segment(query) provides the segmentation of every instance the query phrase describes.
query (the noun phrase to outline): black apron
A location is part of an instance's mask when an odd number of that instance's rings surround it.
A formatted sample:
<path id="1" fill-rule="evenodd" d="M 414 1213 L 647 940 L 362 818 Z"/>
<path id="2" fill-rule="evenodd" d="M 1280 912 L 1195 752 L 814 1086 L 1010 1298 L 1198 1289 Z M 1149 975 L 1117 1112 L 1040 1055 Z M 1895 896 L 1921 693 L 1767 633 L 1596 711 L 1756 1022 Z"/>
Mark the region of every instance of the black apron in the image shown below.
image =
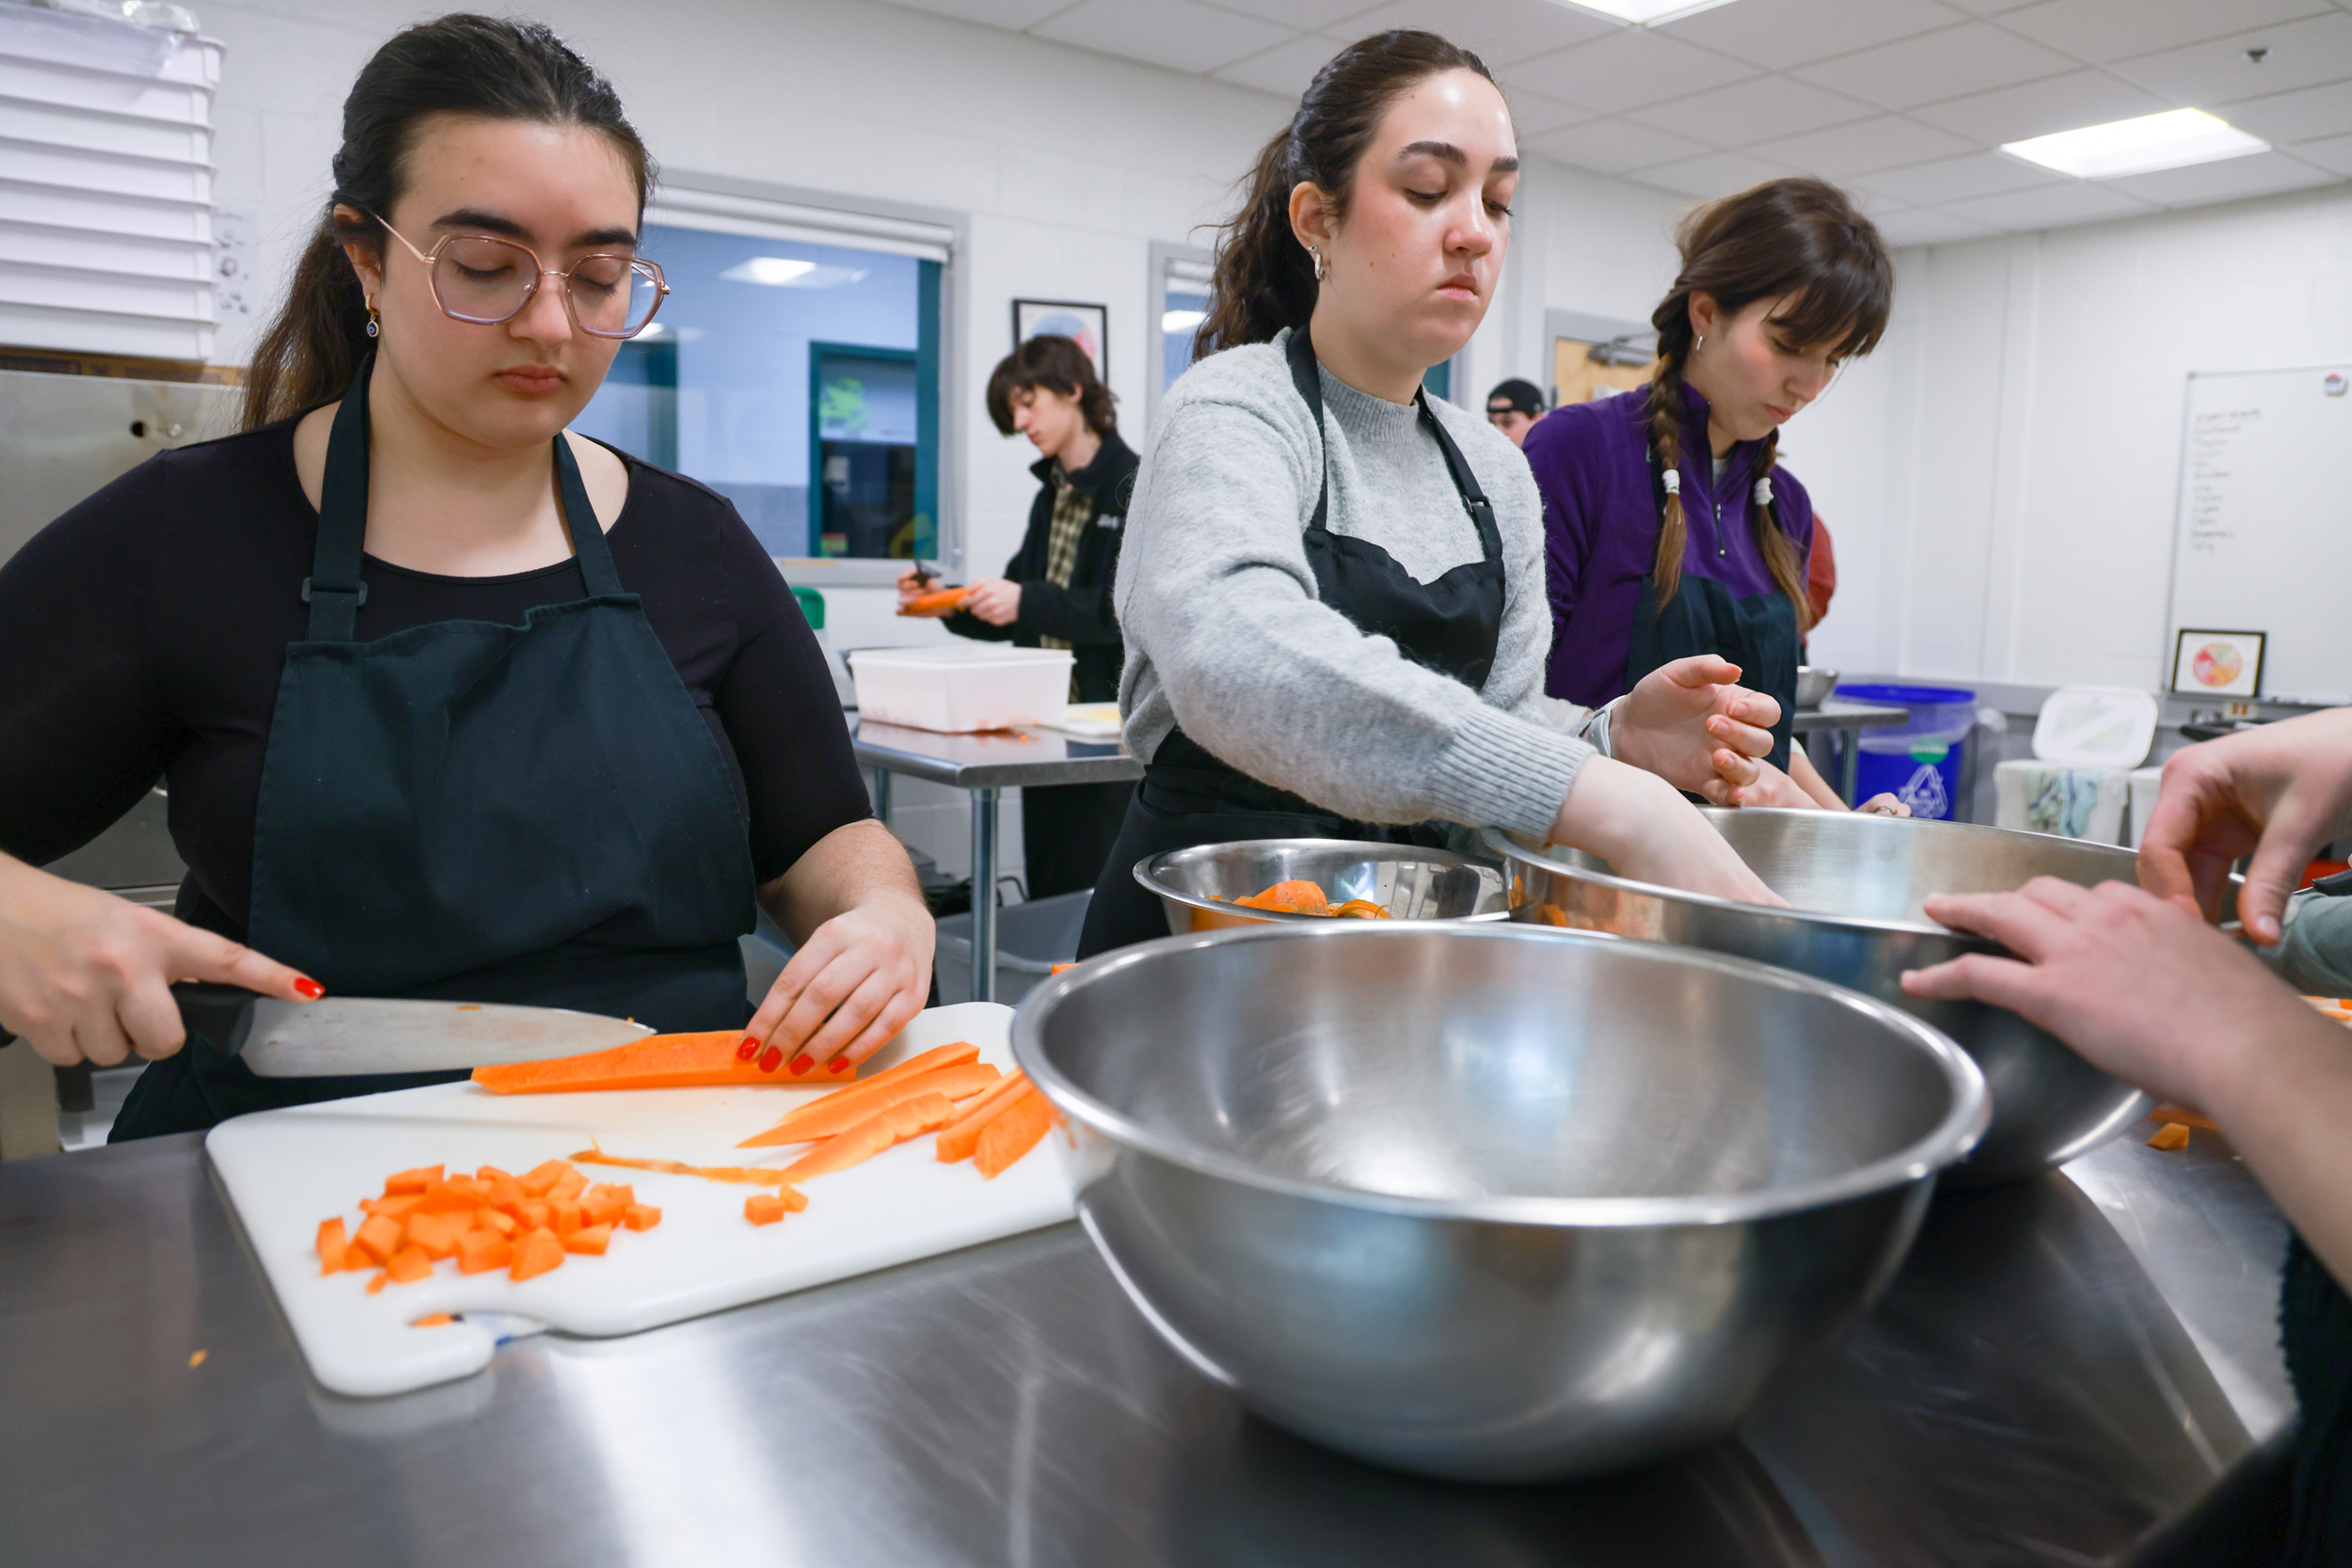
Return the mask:
<path id="1" fill-rule="evenodd" d="M 1769 760 L 1785 772 L 1789 767 L 1800 641 L 1793 602 L 1777 589 L 1738 599 L 1724 583 L 1682 571 L 1674 598 L 1658 612 L 1656 573 L 1645 574 L 1629 645 L 1625 682 L 1628 692 L 1645 676 L 1672 660 L 1703 654 L 1717 656 L 1741 667 L 1740 685 L 1775 698 L 1782 715 L 1772 730 L 1773 744 Z M 1661 466 L 1653 443 L 1648 454 L 1657 511 L 1662 520 L 1666 497 Z"/>
<path id="2" fill-rule="evenodd" d="M 446 620 L 357 642 L 368 489 L 370 360 L 357 374 L 335 417 L 324 479 L 306 638 L 288 645 L 257 800 L 248 940 L 256 949 L 314 976 L 333 994 L 420 997 L 556 1006 L 637 1019 L 665 1031 L 736 1029 L 749 1019 L 739 936 L 754 928 L 755 893 L 746 818 L 722 751 L 634 596 L 624 591 L 565 438 L 553 443 L 563 510 L 588 598 L 532 610 L 523 626 Z M 455 1073 L 264 1080 L 199 1038 L 143 1072 L 115 1125 L 113 1140 L 201 1129 L 246 1112 L 446 1081 Z"/>
<path id="3" fill-rule="evenodd" d="M 1436 824 L 1395 826 L 1356 822 L 1234 769 L 1179 729 L 1165 737 L 1146 768 L 1090 902 L 1077 954 L 1082 958 L 1169 933 L 1162 905 L 1134 879 L 1134 866 L 1148 856 L 1204 844 L 1275 837 L 1322 837 L 1442 847 L 1446 831 Z M 1406 657 L 1477 690 L 1483 687 L 1496 657 L 1505 599 L 1505 575 L 1500 531 L 1489 503 L 1458 447 L 1417 389 L 1420 422 L 1434 437 L 1481 542 L 1482 558 L 1423 584 L 1413 578 L 1378 544 L 1329 531 L 1327 470 L 1303 540 L 1320 602 L 1344 615 L 1366 634 L 1389 637 Z M 1293 330 L 1286 351 L 1294 385 L 1324 431 L 1319 369 L 1306 327 Z"/>

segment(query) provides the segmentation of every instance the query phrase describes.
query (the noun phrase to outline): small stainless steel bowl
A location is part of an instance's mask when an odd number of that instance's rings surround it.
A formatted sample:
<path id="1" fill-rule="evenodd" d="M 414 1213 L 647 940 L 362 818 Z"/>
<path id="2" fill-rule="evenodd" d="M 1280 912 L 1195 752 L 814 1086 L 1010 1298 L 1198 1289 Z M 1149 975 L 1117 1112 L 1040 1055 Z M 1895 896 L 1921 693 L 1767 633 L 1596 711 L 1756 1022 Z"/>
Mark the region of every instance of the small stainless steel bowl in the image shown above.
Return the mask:
<path id="1" fill-rule="evenodd" d="M 1798 667 L 1795 699 L 1799 710 L 1817 710 L 1834 691 L 1839 677 L 1838 671 L 1805 665 Z"/>
<path id="2" fill-rule="evenodd" d="M 1516 921 L 1602 931 L 1745 957 L 1847 986 L 1925 1020 L 1956 1039 L 1982 1069 L 1993 1097 L 1993 1126 L 1973 1155 L 1946 1179 L 1950 1186 L 1981 1186 L 2026 1177 L 2064 1163 L 2113 1138 L 2153 1108 L 2153 1099 L 2098 1069 L 2060 1041 L 2011 1011 L 1981 1004 L 1921 1001 L 1901 991 L 1899 974 L 1971 952 L 2001 953 L 1999 944 L 1953 931 L 1925 917 L 1923 902 L 1931 894 L 2010 891 L 2042 874 L 2085 886 L 2136 879 L 2136 853 L 2118 847 L 1974 825 L 1818 811 L 1704 809 L 1704 815 L 1754 871 L 1793 907 L 1775 910 L 1617 878 L 1603 859 L 1569 847 L 1531 849 L 1500 833 L 1485 835 L 1509 867 Z"/>
<path id="3" fill-rule="evenodd" d="M 1256 895 L 1280 880 L 1302 879 L 1317 882 L 1333 904 L 1359 897 L 1381 905 L 1397 921 L 1506 920 L 1509 909 L 1504 877 L 1496 863 L 1449 851 L 1378 843 L 1302 838 L 1238 841 L 1167 852 L 1139 861 L 1133 871 L 1137 882 L 1160 898 L 1172 934 L 1299 921 L 1324 923 L 1327 917 L 1233 908 L 1232 899 Z"/>
<path id="4" fill-rule="evenodd" d="M 1155 940 L 1083 962 L 1030 993 L 1012 1024 L 1018 1063 L 1064 1113 L 1081 1221 L 1129 1296 L 1172 1347 L 1269 1419 L 1357 1455 L 1419 1472 L 1480 1481 L 1533 1481 L 1637 1465 L 1728 1433 L 1775 1376 L 1838 1339 L 1900 1263 L 1941 1170 L 1973 1145 L 1987 1121 L 1982 1077 L 1952 1041 L 1911 1016 L 1823 982 L 1714 954 L 1507 925 L 1301 922 Z"/>

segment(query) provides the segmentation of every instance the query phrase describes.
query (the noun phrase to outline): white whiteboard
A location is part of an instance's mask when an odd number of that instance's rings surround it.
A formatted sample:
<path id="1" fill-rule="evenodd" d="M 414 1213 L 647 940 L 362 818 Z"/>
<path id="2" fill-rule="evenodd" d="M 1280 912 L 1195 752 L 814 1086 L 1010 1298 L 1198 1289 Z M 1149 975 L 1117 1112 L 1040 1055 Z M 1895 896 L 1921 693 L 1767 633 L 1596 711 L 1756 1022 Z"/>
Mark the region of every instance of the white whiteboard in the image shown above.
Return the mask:
<path id="1" fill-rule="evenodd" d="M 2191 374 L 2188 383 L 2178 518 L 2162 677 L 2169 686 L 2177 633 L 2184 628 L 2265 632 L 2261 696 L 2352 698 L 2352 506 L 2342 476 L 2352 451 L 2352 394 L 2330 394 L 2327 388 L 2352 382 L 2352 364 Z"/>

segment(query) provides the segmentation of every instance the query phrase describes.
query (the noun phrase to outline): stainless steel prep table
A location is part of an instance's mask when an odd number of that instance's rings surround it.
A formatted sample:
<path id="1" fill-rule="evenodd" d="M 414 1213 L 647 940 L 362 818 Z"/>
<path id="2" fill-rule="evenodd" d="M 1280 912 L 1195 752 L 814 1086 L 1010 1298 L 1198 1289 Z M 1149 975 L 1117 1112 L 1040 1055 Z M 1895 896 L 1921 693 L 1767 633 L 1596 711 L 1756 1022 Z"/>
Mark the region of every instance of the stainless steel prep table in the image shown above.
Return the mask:
<path id="1" fill-rule="evenodd" d="M 875 770 L 877 814 L 888 823 L 890 775 L 899 773 L 968 791 L 971 797 L 973 914 L 973 1000 L 994 1001 L 996 945 L 995 896 L 1000 796 L 1004 788 L 1098 783 L 1130 783 L 1141 778 L 1144 770 L 1117 739 L 1092 741 L 1044 727 L 964 734 L 940 733 L 857 719 L 851 730 L 858 766 Z"/>
<path id="2" fill-rule="evenodd" d="M 1907 707 L 1848 701 L 1832 696 L 1816 708 L 1801 708 L 1792 716 L 1792 733 L 1799 736 L 1826 732 L 1841 736 L 1839 792 L 1849 806 L 1856 804 L 1860 732 L 1867 728 L 1887 727 L 1904 722 L 1911 716 Z"/>
<path id="3" fill-rule="evenodd" d="M 518 1339 L 474 1379 L 382 1402 L 343 1401 L 310 1385 L 190 1135 L 0 1166 L 0 1562 L 48 1568 L 159 1562 L 246 1568 L 791 1564 L 1053 1568 L 1428 1568 L 1432 1565 L 1966 1565 L 2094 1563 L 2200 1492 L 2289 1408 L 2271 1328 L 2282 1231 L 2274 1211 L 2219 1141 L 2201 1132 L 2189 1151 L 2160 1155 L 2127 1138 L 2058 1175 L 1938 1203 L 1904 1271 L 1844 1349 L 1764 1402 L 1735 1440 L 1651 1470 L 1577 1485 L 1493 1489 L 1433 1483 L 1364 1467 L 1265 1427 L 1163 1345 L 1122 1297 L 1077 1228 L 1070 1225 L 620 1340 Z"/>

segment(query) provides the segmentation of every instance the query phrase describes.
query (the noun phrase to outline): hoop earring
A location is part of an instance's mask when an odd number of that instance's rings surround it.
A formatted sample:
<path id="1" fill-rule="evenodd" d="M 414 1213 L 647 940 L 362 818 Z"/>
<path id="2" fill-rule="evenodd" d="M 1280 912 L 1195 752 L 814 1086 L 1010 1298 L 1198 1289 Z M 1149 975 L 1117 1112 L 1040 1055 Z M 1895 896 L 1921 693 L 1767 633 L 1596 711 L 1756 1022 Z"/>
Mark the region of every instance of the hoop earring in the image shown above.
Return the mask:
<path id="1" fill-rule="evenodd" d="M 378 339 L 380 330 L 378 313 L 372 297 L 366 301 L 368 319 L 364 330 L 367 337 L 372 340 Z"/>
<path id="2" fill-rule="evenodd" d="M 1319 282 L 1325 279 L 1327 270 L 1327 261 L 1317 246 L 1307 246 L 1313 259 L 1313 274 L 1315 280 Z"/>

